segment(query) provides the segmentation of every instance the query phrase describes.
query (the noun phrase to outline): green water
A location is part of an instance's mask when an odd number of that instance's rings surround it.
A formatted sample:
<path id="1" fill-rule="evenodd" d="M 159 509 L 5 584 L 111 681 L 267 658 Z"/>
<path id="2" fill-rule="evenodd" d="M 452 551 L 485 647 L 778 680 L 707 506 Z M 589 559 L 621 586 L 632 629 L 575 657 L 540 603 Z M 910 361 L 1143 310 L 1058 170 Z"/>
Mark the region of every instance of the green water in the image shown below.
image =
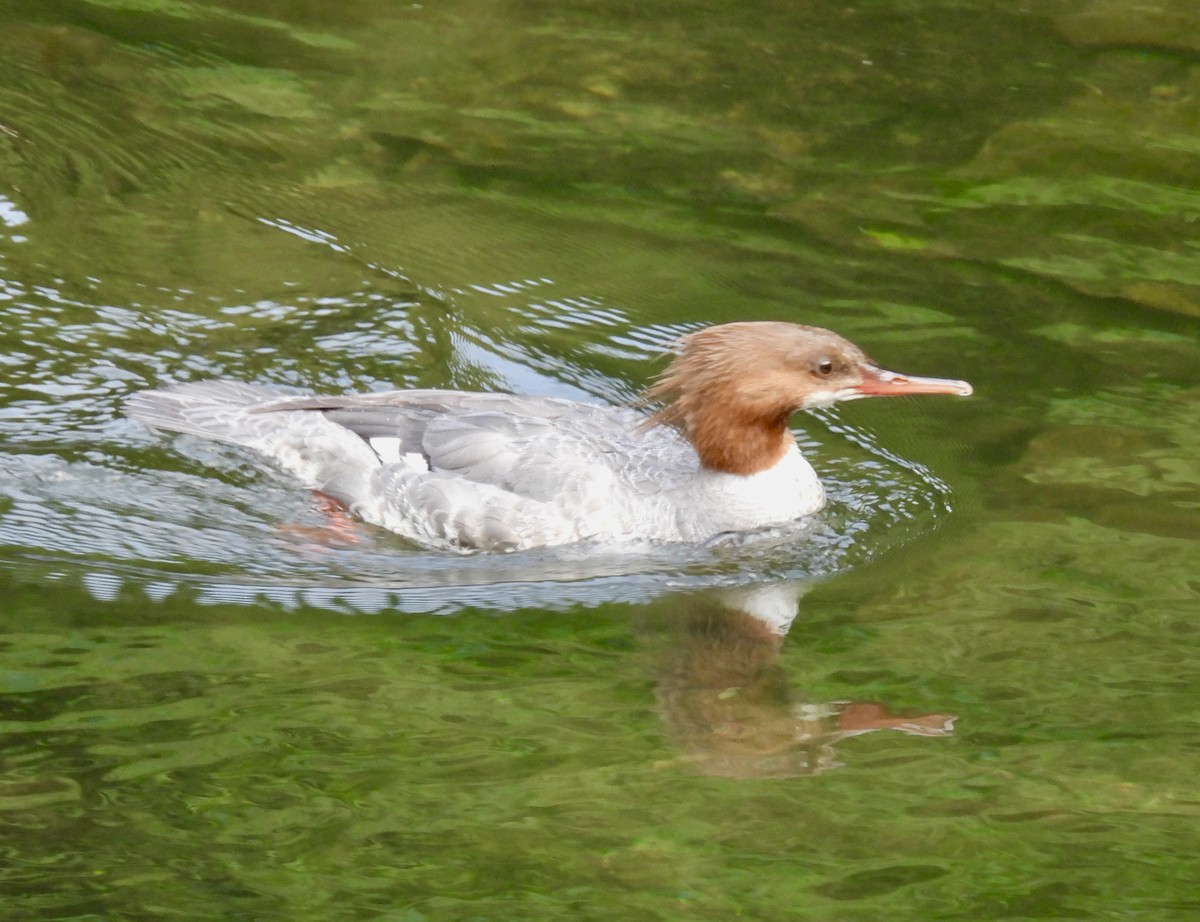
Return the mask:
<path id="1" fill-rule="evenodd" d="M 1190 919 L 1200 917 L 1200 629 L 1200 14 L 1192 0 L 1096 0 L 827 3 L 172 0 L 8 0 L 0 9 L 0 912 L 2 920 L 797 920 Z M 972 400 L 864 401 L 796 424 L 834 500 L 803 541 L 622 555 L 574 551 L 450 559 L 366 528 L 350 543 L 331 541 L 312 498 L 241 452 L 155 435 L 120 417 L 121 399 L 145 385 L 220 376 L 336 391 L 434 385 L 626 402 L 661 369 L 660 345 L 690 326 L 752 317 L 832 326 L 895 370 L 971 379 Z M 764 606 L 796 616 L 782 640 L 761 621 Z"/>

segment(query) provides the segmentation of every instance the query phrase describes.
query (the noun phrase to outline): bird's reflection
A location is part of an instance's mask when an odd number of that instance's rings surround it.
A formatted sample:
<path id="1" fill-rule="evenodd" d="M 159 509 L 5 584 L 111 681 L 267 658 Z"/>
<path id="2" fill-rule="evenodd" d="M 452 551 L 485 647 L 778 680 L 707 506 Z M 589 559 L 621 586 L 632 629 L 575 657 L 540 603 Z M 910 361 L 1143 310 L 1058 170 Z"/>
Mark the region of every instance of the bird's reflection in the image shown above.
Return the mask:
<path id="1" fill-rule="evenodd" d="M 879 730 L 894 730 L 919 736 L 947 736 L 952 732 L 955 716 L 937 713 L 906 716 L 891 714 L 885 704 L 861 701 L 813 701 L 791 688 L 779 660 L 786 633 L 796 613 L 802 588 L 795 584 L 774 584 L 753 589 L 717 592 L 685 598 L 686 609 L 669 620 L 668 641 L 657 665 L 657 696 L 667 732 L 685 760 L 707 775 L 741 778 L 789 777 L 814 774 L 843 765 L 837 760 L 836 745 L 845 738 Z"/>

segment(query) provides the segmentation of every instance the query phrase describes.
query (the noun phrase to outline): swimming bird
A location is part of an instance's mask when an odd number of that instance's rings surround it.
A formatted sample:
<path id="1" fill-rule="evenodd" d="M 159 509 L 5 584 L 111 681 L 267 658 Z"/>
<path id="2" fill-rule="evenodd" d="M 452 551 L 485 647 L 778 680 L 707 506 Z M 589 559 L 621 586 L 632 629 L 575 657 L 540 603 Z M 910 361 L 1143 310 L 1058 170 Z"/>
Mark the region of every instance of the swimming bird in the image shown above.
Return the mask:
<path id="1" fill-rule="evenodd" d="M 275 387 L 224 380 L 198 381 L 135 393 L 125 404 L 126 414 L 153 427 L 237 444 L 263 455 L 307 487 L 338 500 L 359 517 L 427 547 L 449 550 L 510 551 L 586 541 L 628 546 L 647 543 L 702 542 L 722 534 L 782 526 L 822 509 L 826 492 L 788 427 L 793 413 L 860 397 L 928 394 L 971 395 L 966 381 L 904 375 L 881 369 L 854 344 L 827 329 L 783 322 L 727 322 L 680 337 L 672 363 L 645 395 L 652 412 L 553 398 L 438 390 L 403 390 L 339 396 L 299 396 Z"/>

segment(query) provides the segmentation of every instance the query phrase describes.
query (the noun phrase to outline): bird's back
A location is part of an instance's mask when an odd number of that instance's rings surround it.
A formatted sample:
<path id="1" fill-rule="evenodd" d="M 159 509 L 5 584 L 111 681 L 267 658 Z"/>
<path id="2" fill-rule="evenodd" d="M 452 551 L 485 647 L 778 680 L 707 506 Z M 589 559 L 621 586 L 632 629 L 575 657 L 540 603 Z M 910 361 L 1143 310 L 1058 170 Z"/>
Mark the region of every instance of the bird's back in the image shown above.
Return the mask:
<path id="1" fill-rule="evenodd" d="M 273 388 L 222 381 L 192 383 L 135 395 L 127 406 L 128 414 L 157 427 L 241 444 L 267 456 L 311 487 L 336 497 L 364 518 L 422 543 L 461 548 L 510 549 L 594 538 L 674 538 L 675 521 L 668 497 L 696 473 L 696 458 L 688 445 L 672 428 L 642 428 L 643 416 L 635 411 L 559 399 L 433 390 L 399 391 L 343 396 L 292 396 Z"/>

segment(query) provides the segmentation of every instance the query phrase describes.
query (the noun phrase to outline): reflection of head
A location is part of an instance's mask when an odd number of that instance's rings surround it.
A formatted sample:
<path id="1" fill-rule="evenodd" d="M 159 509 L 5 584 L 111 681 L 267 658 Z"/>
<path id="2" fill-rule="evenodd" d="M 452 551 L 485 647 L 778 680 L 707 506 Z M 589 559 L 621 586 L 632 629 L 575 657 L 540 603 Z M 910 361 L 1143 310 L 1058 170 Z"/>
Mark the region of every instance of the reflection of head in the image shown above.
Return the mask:
<path id="1" fill-rule="evenodd" d="M 944 736 L 952 732 L 954 717 L 946 715 L 895 716 L 880 704 L 853 701 L 805 702 L 789 687 L 779 656 L 787 626 L 795 612 L 799 590 L 793 586 L 770 586 L 686 598 L 687 607 L 670 623 L 670 644 L 661 658 L 657 689 L 661 713 L 669 735 L 689 763 L 705 774 L 735 778 L 776 778 L 813 774 L 839 766 L 833 745 L 845 738 L 885 728 L 922 736 Z"/>

